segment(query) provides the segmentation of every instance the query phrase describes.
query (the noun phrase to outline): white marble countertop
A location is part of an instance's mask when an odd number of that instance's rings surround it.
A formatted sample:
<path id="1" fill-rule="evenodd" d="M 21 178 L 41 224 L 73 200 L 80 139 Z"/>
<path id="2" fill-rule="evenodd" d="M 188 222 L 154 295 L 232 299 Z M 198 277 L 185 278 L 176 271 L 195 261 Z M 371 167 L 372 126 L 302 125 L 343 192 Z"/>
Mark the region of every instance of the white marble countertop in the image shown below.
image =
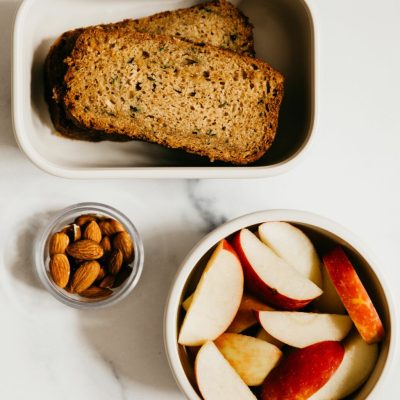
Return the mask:
<path id="1" fill-rule="evenodd" d="M 293 170 L 281 176 L 262 180 L 200 181 L 71 181 L 50 176 L 33 166 L 18 148 L 13 136 L 10 103 L 10 45 L 13 20 L 19 1 L 0 0 L 0 23 L 3 31 L 0 40 L 0 224 L 0 339 L 0 399 L 106 400 L 111 399 L 175 399 L 182 398 L 169 370 L 164 353 L 162 331 L 164 302 L 172 279 L 183 257 L 204 234 L 225 220 L 260 209 L 289 208 L 308 210 L 334 219 L 361 237 L 376 254 L 394 294 L 396 303 L 400 303 L 400 274 L 398 250 L 400 241 L 400 124 L 399 101 L 400 78 L 399 25 L 400 3 L 396 0 L 363 0 L 309 1 L 318 21 L 319 121 L 315 141 L 306 159 Z M 139 285 L 128 299 L 109 309 L 93 312 L 70 309 L 57 302 L 42 287 L 35 276 L 32 255 L 32 243 L 40 223 L 56 210 L 78 201 L 99 201 L 118 207 L 136 223 L 143 236 L 146 254 L 145 268 Z M 394 366 L 383 390 L 375 399 L 396 400 L 400 398 L 400 360 Z"/>

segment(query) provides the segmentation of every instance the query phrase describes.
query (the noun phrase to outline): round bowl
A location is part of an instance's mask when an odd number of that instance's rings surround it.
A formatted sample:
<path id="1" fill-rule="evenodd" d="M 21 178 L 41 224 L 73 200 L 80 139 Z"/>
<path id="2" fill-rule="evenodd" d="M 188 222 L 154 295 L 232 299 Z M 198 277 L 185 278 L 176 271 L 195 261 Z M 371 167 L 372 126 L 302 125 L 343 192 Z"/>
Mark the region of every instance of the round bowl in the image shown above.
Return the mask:
<path id="1" fill-rule="evenodd" d="M 192 364 L 184 347 L 178 344 L 177 340 L 179 329 L 183 319 L 183 314 L 181 303 L 192 293 L 211 254 L 218 242 L 225 238 L 229 238 L 236 232 L 243 228 L 250 228 L 264 222 L 273 221 L 283 221 L 296 225 L 312 240 L 319 252 L 327 250 L 336 245 L 341 245 L 351 259 L 357 266 L 357 271 L 371 298 L 383 322 L 386 332 L 386 337 L 380 345 L 380 350 L 377 363 L 370 377 L 359 390 L 351 395 L 351 400 L 363 400 L 372 398 L 373 393 L 377 393 L 382 384 L 392 363 L 395 351 L 396 326 L 397 320 L 392 298 L 381 274 L 378 266 L 364 244 L 346 229 L 330 220 L 311 213 L 291 210 L 273 210 L 258 212 L 243 216 L 226 223 L 216 229 L 203 238 L 191 251 L 181 265 L 173 284 L 166 305 L 164 324 L 164 337 L 167 357 L 176 382 L 186 397 L 192 400 L 201 400 L 200 396 L 196 386 Z"/>
<path id="2" fill-rule="evenodd" d="M 38 236 L 35 248 L 35 260 L 37 273 L 41 281 L 47 290 L 57 299 L 66 305 L 80 309 L 95 309 L 110 306 L 120 301 L 128 295 L 137 284 L 142 273 L 144 260 L 144 254 L 143 243 L 137 230 L 130 220 L 121 212 L 107 205 L 98 203 L 78 203 L 66 208 L 62 210 L 52 219 Z M 92 214 L 112 218 L 119 221 L 130 235 L 132 239 L 134 247 L 134 260 L 130 265 L 132 271 L 128 278 L 118 287 L 114 289 L 112 294 L 108 297 L 100 299 L 88 299 L 75 294 L 72 294 L 56 285 L 52 280 L 49 269 L 49 243 L 51 236 L 73 222 L 78 217 L 85 214 Z"/>

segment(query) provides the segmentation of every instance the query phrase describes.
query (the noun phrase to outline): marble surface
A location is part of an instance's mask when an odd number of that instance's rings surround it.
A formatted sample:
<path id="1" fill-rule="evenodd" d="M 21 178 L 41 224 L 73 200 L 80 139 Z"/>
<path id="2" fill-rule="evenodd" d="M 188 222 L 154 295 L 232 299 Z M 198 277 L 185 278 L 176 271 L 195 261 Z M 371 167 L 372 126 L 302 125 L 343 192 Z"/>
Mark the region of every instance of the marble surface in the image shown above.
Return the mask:
<path id="1" fill-rule="evenodd" d="M 319 123 L 314 143 L 306 159 L 295 169 L 281 176 L 262 180 L 200 181 L 71 181 L 50 176 L 36 168 L 18 149 L 12 133 L 10 101 L 10 60 L 13 17 L 20 1 L 0 1 L 0 53 L 0 314 L 1 318 L 0 339 L 0 399 L 78 400 L 177 399 L 182 398 L 169 370 L 163 348 L 162 320 L 166 296 L 178 266 L 191 247 L 207 232 L 227 219 L 261 209 L 292 208 L 312 211 L 334 219 L 361 237 L 377 256 L 395 297 L 395 302 L 400 303 L 400 269 L 398 263 L 398 250 L 400 239 L 400 121 L 399 117 L 400 55 L 398 48 L 400 3 L 396 0 L 362 0 L 325 2 L 309 0 L 318 22 Z M 132 219 L 142 233 L 146 252 L 144 272 L 138 286 L 129 298 L 112 308 L 95 312 L 70 309 L 57 302 L 42 287 L 35 276 L 32 254 L 37 230 L 57 210 L 76 202 L 94 200 L 107 203 L 120 209 Z M 378 399 L 395 400 L 400 397 L 399 360 L 394 366 Z"/>

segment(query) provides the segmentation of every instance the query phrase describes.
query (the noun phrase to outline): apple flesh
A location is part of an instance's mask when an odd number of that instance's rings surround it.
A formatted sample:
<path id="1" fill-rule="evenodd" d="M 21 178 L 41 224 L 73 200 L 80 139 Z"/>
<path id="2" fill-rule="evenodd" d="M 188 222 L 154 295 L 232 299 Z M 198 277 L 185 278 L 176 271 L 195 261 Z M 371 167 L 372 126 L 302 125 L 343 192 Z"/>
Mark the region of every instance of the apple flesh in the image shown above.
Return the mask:
<path id="1" fill-rule="evenodd" d="M 282 352 L 275 346 L 264 341 L 253 337 L 234 333 L 225 333 L 215 340 L 215 344 L 224 357 L 231 365 L 247 385 L 252 386 L 260 386 L 268 374 L 277 364 L 282 356 Z"/>
<path id="2" fill-rule="evenodd" d="M 348 316 L 342 315 L 301 312 L 259 311 L 258 316 L 259 320 L 265 331 L 275 338 L 284 343 L 293 347 L 303 348 L 319 342 L 328 341 L 340 341 L 344 339 L 350 331 L 352 326 L 352 321 Z"/>
<path id="3" fill-rule="evenodd" d="M 272 308 L 264 304 L 254 297 L 250 295 L 245 293 L 243 296 L 239 309 L 234 319 L 229 327 L 228 326 L 227 332 L 236 333 L 240 333 L 253 326 L 257 324 L 258 320 L 256 314 L 257 310 L 258 311 L 274 310 Z"/>
<path id="4" fill-rule="evenodd" d="M 369 344 L 375 343 L 381 341 L 384 336 L 384 328 L 379 316 L 370 298 L 357 273 L 341 247 L 338 247 L 327 253 L 322 259 L 334 286 L 350 317 L 353 321 L 362 338 Z"/>
<path id="5" fill-rule="evenodd" d="M 256 398 L 247 385 L 243 381 L 234 369 L 223 356 L 213 342 L 206 342 L 201 348 L 197 355 L 195 362 L 195 376 L 200 391 L 204 399 L 211 400 L 219 400 L 223 399 L 238 400 L 256 400 Z"/>
<path id="6" fill-rule="evenodd" d="M 247 284 L 250 290 L 262 298 L 265 302 L 274 307 L 287 310 L 296 310 L 304 307 L 312 301 L 322 294 L 322 290 L 311 281 L 304 277 L 294 268 L 288 264 L 257 238 L 256 235 L 247 229 L 243 229 L 235 235 L 233 244 L 241 261 Z"/>
<path id="7" fill-rule="evenodd" d="M 333 284 L 325 267 L 322 266 L 323 294 L 318 298 L 315 304 L 319 311 L 324 313 L 341 314 L 346 314 L 346 310 Z"/>
<path id="8" fill-rule="evenodd" d="M 308 237 L 298 228 L 286 222 L 266 222 L 259 226 L 258 231 L 260 239 L 280 257 L 304 276 L 308 279 L 315 283 L 318 287 L 322 287 L 321 266 L 320 260 L 312 243 Z"/>
<path id="9" fill-rule="evenodd" d="M 307 399 L 325 385 L 336 371 L 342 362 L 344 354 L 344 348 L 339 342 L 333 341 L 320 342 L 302 349 L 298 349 L 289 354 L 274 370 L 272 370 L 263 383 L 261 398 L 263 400 L 292 400 Z"/>
<path id="10" fill-rule="evenodd" d="M 368 345 L 361 337 L 356 330 L 344 341 L 345 354 L 342 362 L 337 370 L 326 384 L 320 390 L 310 397 L 310 400 L 332 400 L 343 399 L 355 391 L 364 383 L 371 373 L 375 366 L 378 355 L 378 345 L 374 344 Z"/>
<path id="11" fill-rule="evenodd" d="M 243 294 L 244 280 L 242 268 L 239 260 L 235 252 L 225 239 L 217 247 L 207 264 L 194 293 L 192 301 L 188 309 L 180 330 L 178 341 L 179 344 L 190 346 L 196 346 L 201 345 L 209 340 L 213 340 L 225 332 L 233 320 L 238 310 Z"/>

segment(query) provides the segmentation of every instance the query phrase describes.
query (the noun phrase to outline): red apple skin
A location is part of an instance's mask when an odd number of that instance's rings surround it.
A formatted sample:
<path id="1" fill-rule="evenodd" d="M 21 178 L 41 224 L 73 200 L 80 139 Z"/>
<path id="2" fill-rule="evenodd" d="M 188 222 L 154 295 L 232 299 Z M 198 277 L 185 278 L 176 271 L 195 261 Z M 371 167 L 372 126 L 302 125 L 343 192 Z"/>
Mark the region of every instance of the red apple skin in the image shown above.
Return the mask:
<path id="1" fill-rule="evenodd" d="M 352 264 L 341 247 L 337 247 L 326 254 L 323 258 L 323 262 L 328 272 L 336 290 L 345 307 L 361 336 L 369 345 L 380 341 L 384 338 L 385 333 L 383 325 L 377 312 L 369 296 Z"/>
<path id="2" fill-rule="evenodd" d="M 282 361 L 266 378 L 262 386 L 261 400 L 304 400 L 308 398 L 324 386 L 340 365 L 344 356 L 344 348 L 340 342 L 332 341 L 324 341 L 294 351 L 288 355 Z"/>
<path id="3" fill-rule="evenodd" d="M 301 300 L 293 299 L 283 295 L 273 288 L 269 287 L 266 283 L 261 280 L 247 259 L 240 242 L 240 231 L 233 237 L 233 246 L 241 262 L 245 279 L 245 286 L 253 293 L 264 301 L 269 305 L 278 309 L 292 311 L 301 309 L 308 305 L 308 304 L 315 299 Z"/>

